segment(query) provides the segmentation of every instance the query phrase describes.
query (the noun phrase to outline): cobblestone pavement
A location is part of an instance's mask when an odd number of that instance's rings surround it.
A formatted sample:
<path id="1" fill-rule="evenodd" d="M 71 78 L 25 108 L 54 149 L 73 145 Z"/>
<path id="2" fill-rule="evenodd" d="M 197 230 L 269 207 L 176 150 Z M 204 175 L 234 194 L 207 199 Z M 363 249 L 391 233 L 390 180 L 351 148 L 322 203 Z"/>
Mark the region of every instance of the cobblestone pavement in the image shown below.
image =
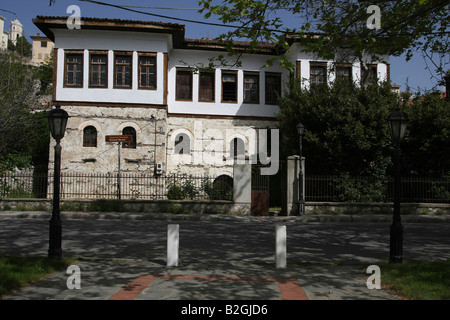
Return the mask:
<path id="1" fill-rule="evenodd" d="M 206 218 L 190 215 L 174 217 L 154 215 L 153 219 L 136 219 L 136 215 L 129 214 L 111 218 L 78 213 L 63 215 L 63 255 L 79 258 L 81 289 L 69 290 L 67 286 L 68 275 L 65 271 L 57 272 L 34 284 L 4 298 L 4 300 L 104 300 L 112 299 L 159 300 L 331 300 L 358 300 L 381 299 L 395 300 L 400 298 L 384 290 L 368 290 L 366 282 L 370 274 L 366 273 L 367 266 L 387 260 L 389 253 L 389 220 L 372 222 L 367 218 L 352 218 L 353 223 L 346 217 L 340 222 L 330 218 L 334 222 L 309 222 L 301 217 L 271 217 L 264 219 L 210 216 Z M 0 213 L 0 254 L 46 256 L 48 247 L 48 213 Z M 406 260 L 433 260 L 450 258 L 450 224 L 440 220 L 439 223 L 405 222 L 404 252 Z M 178 267 L 166 267 L 167 224 L 180 224 L 180 258 Z M 287 225 L 287 267 L 282 269 L 275 268 L 274 228 L 278 222 Z"/>

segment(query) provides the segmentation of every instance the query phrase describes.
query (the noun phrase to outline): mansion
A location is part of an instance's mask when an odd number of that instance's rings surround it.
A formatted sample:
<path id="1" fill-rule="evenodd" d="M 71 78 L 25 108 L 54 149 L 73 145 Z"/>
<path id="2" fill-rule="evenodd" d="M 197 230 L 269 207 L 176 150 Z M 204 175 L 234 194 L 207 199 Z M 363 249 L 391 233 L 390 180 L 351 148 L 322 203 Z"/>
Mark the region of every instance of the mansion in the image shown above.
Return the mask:
<path id="1" fill-rule="evenodd" d="M 265 134 L 277 128 L 277 100 L 283 93 L 291 76 L 303 79 L 303 85 L 333 81 L 338 76 L 358 82 L 362 79 L 360 63 L 339 64 L 317 58 L 314 54 L 303 52 L 300 43 L 293 40 L 286 54 L 296 66 L 294 74 L 280 67 L 276 60 L 271 66 L 263 68 L 267 60 L 278 56 L 277 48 L 271 44 L 265 44 L 255 53 L 242 53 L 240 65 L 205 70 L 211 59 L 220 55 L 227 56 L 225 47 L 215 39 L 185 39 L 185 25 L 169 23 L 97 18 L 82 18 L 81 29 L 68 29 L 66 23 L 67 17 L 38 16 L 32 21 L 54 44 L 54 71 L 53 104 L 61 106 L 70 115 L 65 136 L 62 140 L 62 171 L 111 173 L 117 171 L 117 143 L 107 142 L 106 135 L 131 135 L 133 140 L 121 144 L 122 171 L 156 174 L 182 173 L 214 176 L 233 175 L 233 162 L 236 155 L 251 159 L 256 153 L 261 131 Z M 387 56 L 384 61 L 373 62 L 370 66 L 379 81 L 389 79 L 389 64 Z M 244 50 L 247 44 L 243 42 L 235 42 L 236 50 Z M 51 139 L 50 162 L 52 166 L 54 140 Z M 270 140 L 278 135 L 267 135 Z"/>

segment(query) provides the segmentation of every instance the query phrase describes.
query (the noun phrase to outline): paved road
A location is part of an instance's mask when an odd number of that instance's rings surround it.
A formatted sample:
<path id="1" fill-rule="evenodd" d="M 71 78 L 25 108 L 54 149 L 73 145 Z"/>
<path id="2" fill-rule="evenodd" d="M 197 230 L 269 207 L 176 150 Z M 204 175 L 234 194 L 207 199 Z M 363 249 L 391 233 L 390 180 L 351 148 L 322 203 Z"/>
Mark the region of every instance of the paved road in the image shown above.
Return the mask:
<path id="1" fill-rule="evenodd" d="M 8 298 L 13 299 L 108 299 L 128 286 L 137 286 L 134 282 L 140 279 L 148 282 L 133 297 L 134 299 L 167 300 L 189 299 L 202 300 L 254 299 L 261 300 L 282 299 L 283 290 L 276 289 L 277 279 L 297 279 L 308 299 L 398 299 L 384 290 L 368 290 L 366 286 L 367 275 L 365 271 L 368 266 L 389 259 L 389 223 L 312 223 L 290 220 L 282 222 L 287 226 L 288 265 L 287 269 L 276 269 L 274 260 L 275 242 L 274 236 L 275 224 L 281 221 L 262 220 L 258 222 L 234 221 L 180 221 L 172 222 L 157 220 L 70 220 L 63 221 L 63 251 L 65 256 L 82 257 L 80 265 L 83 277 L 83 290 L 67 290 L 66 283 L 67 275 L 59 273 Z M 8 254 L 46 256 L 48 247 L 48 219 L 0 219 L 0 252 Z M 450 223 L 404 223 L 404 260 L 431 260 L 450 259 Z M 167 226 L 170 222 L 180 224 L 180 263 L 178 268 L 166 268 L 166 244 Z"/>
<path id="2" fill-rule="evenodd" d="M 71 220 L 65 220 L 63 224 L 63 255 L 90 258 L 106 258 L 137 259 L 159 263 L 163 263 L 166 258 L 166 244 L 167 224 L 176 223 L 180 225 L 180 260 L 186 263 L 222 260 L 237 262 L 241 260 L 257 263 L 272 263 L 274 254 L 274 231 L 276 221 L 249 222 L 167 221 Z M 288 258 L 291 263 L 310 262 L 346 262 L 371 263 L 386 259 L 389 255 L 389 223 L 306 223 L 286 222 L 288 238 Z M 450 223 L 404 223 L 404 256 L 406 260 L 421 260 L 450 259 Z M 44 219 L 0 219 L 0 252 L 24 255 L 46 255 L 48 247 L 48 221 Z"/>

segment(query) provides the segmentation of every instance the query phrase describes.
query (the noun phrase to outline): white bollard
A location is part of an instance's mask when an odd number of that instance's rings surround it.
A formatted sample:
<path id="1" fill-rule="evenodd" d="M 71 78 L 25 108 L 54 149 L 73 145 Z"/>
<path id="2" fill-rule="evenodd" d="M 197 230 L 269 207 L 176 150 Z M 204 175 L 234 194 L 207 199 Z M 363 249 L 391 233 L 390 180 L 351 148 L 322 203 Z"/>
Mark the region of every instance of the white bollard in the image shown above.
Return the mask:
<path id="1" fill-rule="evenodd" d="M 167 237 L 167 266 L 169 267 L 178 266 L 178 262 L 179 240 L 179 224 L 169 224 L 168 226 Z"/>
<path id="2" fill-rule="evenodd" d="M 286 231 L 286 227 L 287 226 L 278 224 L 275 226 L 276 240 L 276 245 L 275 243 L 276 249 L 276 268 L 286 268 L 287 253 L 286 246 L 286 238 L 287 240 Z"/>

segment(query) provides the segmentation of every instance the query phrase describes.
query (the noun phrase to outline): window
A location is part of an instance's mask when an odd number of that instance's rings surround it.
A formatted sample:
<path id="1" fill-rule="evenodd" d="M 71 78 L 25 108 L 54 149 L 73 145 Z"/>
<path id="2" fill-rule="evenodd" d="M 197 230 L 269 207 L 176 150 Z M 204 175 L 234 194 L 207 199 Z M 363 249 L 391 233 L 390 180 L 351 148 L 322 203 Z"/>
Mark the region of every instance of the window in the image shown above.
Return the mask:
<path id="1" fill-rule="evenodd" d="M 237 102 L 237 73 L 235 72 L 231 73 L 227 72 L 223 72 L 222 75 L 222 102 Z"/>
<path id="2" fill-rule="evenodd" d="M 190 139 L 188 135 L 183 133 L 177 135 L 175 141 L 175 154 L 190 154 Z"/>
<path id="3" fill-rule="evenodd" d="M 259 75 L 255 73 L 244 73 L 244 103 L 259 103 Z"/>
<path id="4" fill-rule="evenodd" d="M 181 69 L 177 69 L 176 74 L 176 100 L 192 101 L 192 85 L 193 81 L 192 79 L 193 75 L 191 70 Z"/>
<path id="5" fill-rule="evenodd" d="M 115 71 L 115 79 L 114 86 L 117 88 L 132 88 L 132 53 L 116 53 L 115 58 L 115 63 L 114 67 Z"/>
<path id="6" fill-rule="evenodd" d="M 213 184 L 214 190 L 219 190 L 222 192 L 214 192 L 211 199 L 214 200 L 229 200 L 231 201 L 233 197 L 233 178 L 229 176 L 225 175 L 221 175 L 214 180 Z"/>
<path id="7" fill-rule="evenodd" d="M 336 80 L 339 80 L 352 81 L 352 69 L 351 65 L 342 65 L 340 66 L 336 66 Z"/>
<path id="8" fill-rule="evenodd" d="M 47 48 L 47 41 L 41 41 L 40 43 L 42 48 Z"/>
<path id="9" fill-rule="evenodd" d="M 365 69 L 361 66 L 362 78 L 361 76 L 362 82 L 363 84 L 367 85 L 372 83 L 376 83 L 378 79 L 377 74 L 377 65 L 375 64 L 370 64 L 372 65 L 367 65 L 367 70 L 363 70 Z"/>
<path id="10" fill-rule="evenodd" d="M 278 74 L 266 73 L 265 80 L 265 103 L 268 104 L 276 104 L 278 103 L 278 99 L 281 95 L 281 74 Z"/>
<path id="11" fill-rule="evenodd" d="M 126 127 L 122 130 L 122 134 L 124 135 L 128 135 L 132 136 L 132 140 L 130 143 L 126 142 L 123 142 L 122 147 L 125 148 L 131 148 L 135 149 L 136 147 L 136 130 L 132 127 Z"/>
<path id="12" fill-rule="evenodd" d="M 83 87 L 83 52 L 67 52 L 65 58 L 65 78 L 64 85 L 68 87 Z"/>
<path id="13" fill-rule="evenodd" d="M 157 85 L 156 76 L 156 54 L 139 54 L 139 89 L 156 89 Z"/>
<path id="14" fill-rule="evenodd" d="M 207 102 L 211 102 L 215 101 L 215 75 L 214 71 L 200 71 L 199 76 L 199 101 Z"/>
<path id="15" fill-rule="evenodd" d="M 238 157 L 241 159 L 243 158 L 245 151 L 245 146 L 243 140 L 238 138 L 234 138 L 231 142 L 230 149 L 230 156 L 234 158 Z"/>
<path id="16" fill-rule="evenodd" d="M 107 53 L 91 53 L 90 58 L 90 70 L 89 87 L 107 87 L 107 80 L 108 58 Z"/>
<path id="17" fill-rule="evenodd" d="M 326 84 L 327 80 L 327 68 L 326 64 L 311 64 L 310 67 L 310 81 L 311 85 L 324 84 Z"/>
<path id="18" fill-rule="evenodd" d="M 88 126 L 84 128 L 83 133 L 83 147 L 97 147 L 97 131 L 95 127 L 93 126 Z"/>

